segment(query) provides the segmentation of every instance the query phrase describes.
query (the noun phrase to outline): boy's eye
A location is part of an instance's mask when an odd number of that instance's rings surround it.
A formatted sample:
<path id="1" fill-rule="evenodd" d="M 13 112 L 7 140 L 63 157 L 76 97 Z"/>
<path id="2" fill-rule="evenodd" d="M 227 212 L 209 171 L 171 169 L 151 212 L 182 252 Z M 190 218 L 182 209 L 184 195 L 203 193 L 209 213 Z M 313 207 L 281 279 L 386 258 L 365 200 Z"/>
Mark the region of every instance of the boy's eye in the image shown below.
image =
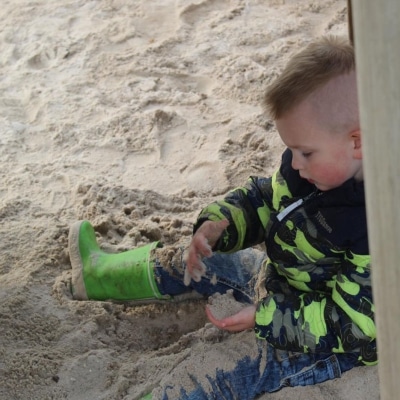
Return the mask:
<path id="1" fill-rule="evenodd" d="M 307 158 L 311 156 L 312 152 L 303 152 L 302 155 L 303 157 Z"/>

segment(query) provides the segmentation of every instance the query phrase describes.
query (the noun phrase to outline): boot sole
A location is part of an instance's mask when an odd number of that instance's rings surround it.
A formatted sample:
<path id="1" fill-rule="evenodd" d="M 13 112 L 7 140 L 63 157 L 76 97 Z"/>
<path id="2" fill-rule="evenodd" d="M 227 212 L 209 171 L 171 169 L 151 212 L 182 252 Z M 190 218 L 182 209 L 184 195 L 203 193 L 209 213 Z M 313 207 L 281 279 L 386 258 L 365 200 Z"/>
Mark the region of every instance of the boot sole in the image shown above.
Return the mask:
<path id="1" fill-rule="evenodd" d="M 79 236 L 81 224 L 85 221 L 77 221 L 70 227 L 68 239 L 68 247 L 71 265 L 72 267 L 72 277 L 71 281 L 72 285 L 72 295 L 75 300 L 88 300 L 88 298 L 83 278 L 83 264 L 82 259 L 79 248 Z"/>

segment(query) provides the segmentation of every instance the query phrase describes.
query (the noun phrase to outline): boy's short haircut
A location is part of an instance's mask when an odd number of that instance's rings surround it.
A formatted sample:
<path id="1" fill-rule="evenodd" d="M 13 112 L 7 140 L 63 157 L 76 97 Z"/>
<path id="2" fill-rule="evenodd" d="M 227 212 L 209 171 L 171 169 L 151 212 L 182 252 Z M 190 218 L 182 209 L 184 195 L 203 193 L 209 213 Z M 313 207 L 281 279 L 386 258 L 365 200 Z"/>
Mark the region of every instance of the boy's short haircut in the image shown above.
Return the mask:
<path id="1" fill-rule="evenodd" d="M 264 104 L 271 118 L 278 119 L 296 106 L 314 91 L 332 79 L 340 75 L 352 72 L 355 68 L 355 59 L 354 48 L 347 39 L 331 36 L 327 36 L 309 44 L 306 48 L 295 55 L 288 63 L 281 74 L 268 88 L 264 98 Z"/>

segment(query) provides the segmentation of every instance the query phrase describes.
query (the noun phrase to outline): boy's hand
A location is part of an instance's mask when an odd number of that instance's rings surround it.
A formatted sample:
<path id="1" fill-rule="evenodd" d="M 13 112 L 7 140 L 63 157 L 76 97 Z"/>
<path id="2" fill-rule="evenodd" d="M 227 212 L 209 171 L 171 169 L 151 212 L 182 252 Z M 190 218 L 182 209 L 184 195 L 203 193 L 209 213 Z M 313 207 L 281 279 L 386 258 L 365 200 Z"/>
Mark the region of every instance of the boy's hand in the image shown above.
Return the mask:
<path id="1" fill-rule="evenodd" d="M 186 261 L 186 266 L 184 279 L 184 283 L 187 287 L 190 283 L 191 278 L 198 283 L 204 274 L 206 268 L 202 260 L 205 257 L 212 257 L 212 248 L 220 237 L 222 233 L 229 224 L 229 220 L 222 220 L 220 221 L 205 221 L 199 228 L 194 235 L 190 244 Z"/>
<path id="2" fill-rule="evenodd" d="M 251 305 L 244 308 L 237 313 L 231 316 L 224 318 L 220 320 L 216 319 L 211 312 L 210 308 L 206 305 L 206 313 L 211 323 L 220 329 L 225 330 L 231 332 L 237 332 L 245 330 L 254 328 L 255 324 L 256 305 Z"/>

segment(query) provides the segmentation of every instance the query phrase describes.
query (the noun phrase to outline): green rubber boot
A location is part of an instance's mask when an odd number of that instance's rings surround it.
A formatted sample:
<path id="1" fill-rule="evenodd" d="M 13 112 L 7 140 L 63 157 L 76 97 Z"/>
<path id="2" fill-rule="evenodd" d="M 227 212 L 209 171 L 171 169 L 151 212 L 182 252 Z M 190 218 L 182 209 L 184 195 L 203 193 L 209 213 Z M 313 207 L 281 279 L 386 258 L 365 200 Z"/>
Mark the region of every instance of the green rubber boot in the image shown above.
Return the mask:
<path id="1" fill-rule="evenodd" d="M 159 246 L 159 242 L 154 242 L 148 245 L 132 250 L 116 254 L 110 254 L 102 251 L 98 245 L 93 227 L 88 221 L 77 221 L 71 228 L 69 234 L 69 251 L 72 268 L 72 294 L 74 299 L 79 300 L 153 300 L 157 299 L 162 300 L 170 299 L 170 295 L 164 296 L 159 292 L 154 275 L 154 264 L 152 253 Z"/>

